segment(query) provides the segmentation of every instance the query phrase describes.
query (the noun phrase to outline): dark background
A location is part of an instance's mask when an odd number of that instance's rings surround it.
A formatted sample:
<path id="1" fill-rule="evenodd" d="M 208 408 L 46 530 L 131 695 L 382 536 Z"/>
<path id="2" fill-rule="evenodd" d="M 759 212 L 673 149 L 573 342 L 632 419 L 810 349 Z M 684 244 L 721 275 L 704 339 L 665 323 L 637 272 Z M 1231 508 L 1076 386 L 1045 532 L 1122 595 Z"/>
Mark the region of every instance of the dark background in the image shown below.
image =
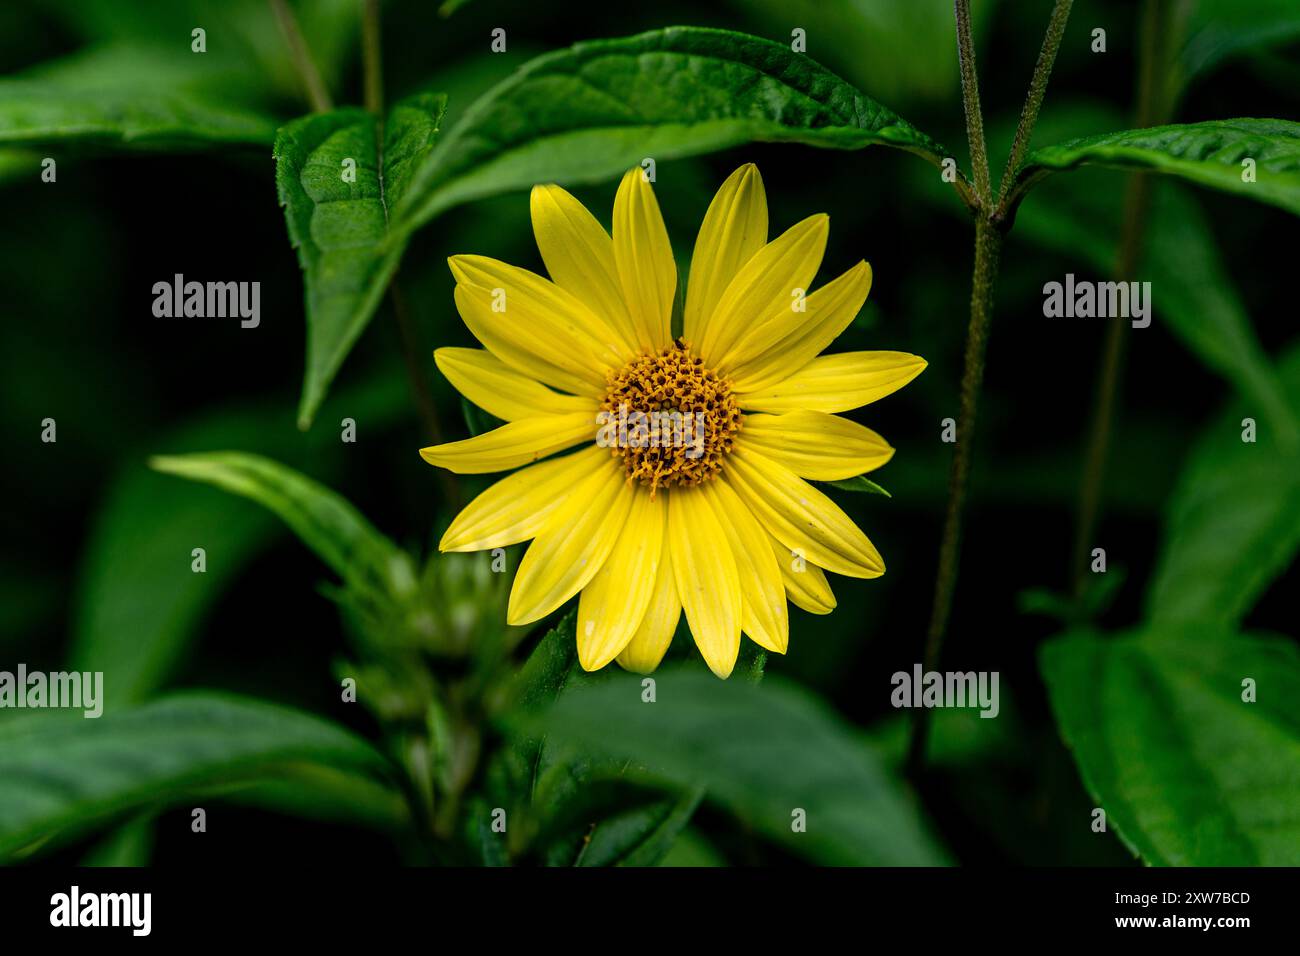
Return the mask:
<path id="1" fill-rule="evenodd" d="M 337 488 L 397 542 L 427 554 L 447 510 L 433 472 L 415 453 L 427 441 L 407 394 L 393 315 L 385 304 L 345 365 L 333 391 L 378 387 L 389 411 L 358 419 L 358 443 L 338 443 L 339 404 L 330 404 L 305 438 L 293 426 L 305 354 L 302 281 L 276 200 L 270 151 L 228 149 L 184 156 L 60 154 L 57 185 L 26 176 L 4 182 L 0 259 L 0 433 L 8 465 L 0 474 L 0 661 L 57 670 L 77 633 L 94 535 L 110 490 L 154 454 L 178 450 L 193 423 L 243 412 L 280 456 Z M 845 154 L 791 145 L 752 145 L 696 160 L 659 162 L 656 188 L 678 256 L 688 260 L 696 229 L 715 187 L 741 162 L 757 162 L 767 185 L 773 234 L 816 210 L 831 213 L 832 232 L 820 283 L 865 257 L 876 275 L 866 311 L 836 348 L 896 349 L 924 355 L 931 367 L 903 391 L 853 414 L 897 447 L 896 459 L 875 476 L 894 497 L 837 496 L 884 554 L 890 572 L 878 581 L 833 580 L 839 610 L 820 619 L 792 609 L 790 653 L 767 667 L 817 688 L 848 718 L 865 726 L 888 715 L 889 675 L 918 661 L 930 607 L 951 447 L 939 441 L 941 419 L 955 415 L 968 303 L 972 229 L 958 200 L 915 157 L 882 148 Z M 996 758 L 931 781 L 922 793 L 942 835 L 963 862 L 1084 864 L 1129 861 L 1117 838 L 1087 831 L 1088 799 L 1050 720 L 1032 649 L 1062 625 L 1018 610 L 1022 591 L 1068 586 L 1078 479 L 1105 322 L 1043 319 L 1041 286 L 1068 273 L 1101 279 L 1088 264 L 1011 234 L 1004 253 L 982 402 L 962 567 L 944 667 L 1000 671 L 1009 744 Z M 728 27 L 783 40 L 796 25 L 807 28 L 809 53 L 937 138 L 967 165 L 951 23 L 937 41 L 826 26 L 801 3 L 522 4 L 477 0 L 443 20 L 427 2 L 385 3 L 384 43 L 387 99 L 425 88 L 451 90 L 452 121 L 472 96 L 536 54 L 575 42 L 679 23 Z M 338 701 L 330 663 L 346 646 L 334 606 L 316 590 L 328 572 L 279 527 L 212 601 L 190 655 L 168 686 L 212 686 L 259 693 L 374 730 Z M 1123 583 L 1102 623 L 1119 629 L 1137 620 L 1159 541 L 1162 509 L 1190 443 L 1231 392 L 1161 326 L 1158 289 L 1154 324 L 1131 335 L 1098 538 Z M 403 261 L 402 274 L 425 356 L 436 346 L 472 343 L 453 307 L 446 255 L 472 251 L 540 270 L 523 193 L 456 208 L 421 233 Z M 1036 144 L 1103 129 L 1094 119 L 1108 109 L 1114 129 L 1132 123 L 1136 7 L 1127 3 L 1077 3 L 1057 65 Z M 1294 337 L 1296 224 L 1282 210 L 1194 190 L 1266 352 L 1275 357 Z M 978 55 L 996 182 L 1051 4 L 1011 0 L 981 7 Z M 248 810 L 224 815 L 220 838 L 199 842 L 200 859 L 237 860 L 257 851 L 301 859 L 397 859 L 382 838 Z M 1188 90 L 1177 119 L 1298 115 L 1295 75 L 1281 56 L 1227 64 Z M 262 324 L 153 318 L 151 285 L 180 272 L 190 279 L 260 280 Z M 0 68 L 13 73 L 79 49 L 87 38 L 67 10 L 23 1 L 0 10 Z M 743 863 L 782 859 L 742 840 L 724 818 L 702 812 L 696 824 Z M 196 861 L 184 812 L 164 816 L 155 859 Z M 1113 204 L 1126 182 L 1118 171 L 1080 172 L 1070 186 Z M 1290 622 L 1280 584 L 1247 617 L 1246 628 L 1281 628 Z M 466 434 L 458 399 L 428 361 L 446 433 Z M 360 102 L 360 69 L 355 47 L 332 90 L 336 103 Z M 616 184 L 574 190 L 607 224 Z M 215 507 L 255 510 L 206 488 L 193 488 Z M 507 29 L 508 53 L 489 55 L 489 31 Z M 58 420 L 58 444 L 39 442 L 42 418 Z M 1107 28 L 1108 53 L 1089 52 L 1089 32 Z M 285 120 L 307 110 L 283 96 L 275 102 Z M 1051 201 L 1051 184 L 1026 203 Z M 142 529 L 168 515 L 140 514 Z M 106 559 L 130 563 L 129 550 Z"/>

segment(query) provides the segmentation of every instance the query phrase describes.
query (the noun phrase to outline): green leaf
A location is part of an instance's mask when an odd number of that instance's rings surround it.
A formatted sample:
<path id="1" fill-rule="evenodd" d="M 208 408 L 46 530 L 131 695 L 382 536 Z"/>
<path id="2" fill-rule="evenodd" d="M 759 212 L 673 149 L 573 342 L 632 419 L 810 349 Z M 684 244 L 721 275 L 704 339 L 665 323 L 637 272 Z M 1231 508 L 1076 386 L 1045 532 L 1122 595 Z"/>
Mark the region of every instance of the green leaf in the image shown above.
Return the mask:
<path id="1" fill-rule="evenodd" d="M 550 630 L 546 633 L 514 679 L 511 706 L 525 712 L 541 709 L 555 702 L 564 690 L 578 667 L 576 645 L 576 610 L 571 610 Z M 545 733 L 533 735 L 520 735 L 515 744 L 515 755 L 519 765 L 527 775 L 528 790 L 531 795 L 542 769 L 545 744 Z"/>
<path id="2" fill-rule="evenodd" d="M 106 0 L 41 0 L 44 14 L 58 20 L 63 30 L 84 40 L 87 46 L 107 45 L 139 51 L 142 64 L 169 55 L 192 75 L 206 79 L 210 90 L 226 102 L 239 99 L 274 104 L 293 98 L 305 100 L 303 84 L 271 5 L 264 0 Z M 313 61 L 328 88 L 336 88 L 344 65 L 350 62 L 361 20 L 354 0 L 288 0 Z M 191 52 L 191 32 L 197 25 L 207 28 L 207 51 L 201 55 Z"/>
<path id="3" fill-rule="evenodd" d="M 269 514 L 245 501 L 201 485 L 179 481 L 145 467 L 142 455 L 131 455 L 105 496 L 87 543 L 78 582 L 71 662 L 73 669 L 113 673 L 113 691 L 106 705 L 109 710 L 141 701 L 171 673 L 197 631 L 204 615 L 251 559 L 273 540 L 279 528 Z M 230 447 L 270 451 L 327 475 L 336 473 L 343 447 L 333 434 L 302 435 L 292 421 L 257 404 L 209 416 L 148 444 L 175 453 Z M 342 391 L 333 400 L 333 413 L 351 416 L 370 434 L 405 416 L 410 396 L 402 380 L 386 375 L 367 388 Z M 191 572 L 191 550 L 203 546 L 207 556 L 206 574 Z"/>
<path id="4" fill-rule="evenodd" d="M 409 560 L 393 543 L 374 528 L 350 503 L 333 491 L 298 472 L 263 457 L 240 452 L 216 452 L 174 456 L 156 456 L 149 463 L 157 471 L 211 484 L 259 503 L 280 517 L 297 536 L 349 585 L 369 594 L 391 594 L 407 590 L 415 584 Z"/>
<path id="5" fill-rule="evenodd" d="M 582 184 L 608 180 L 650 158 L 660 161 L 726 149 L 747 142 L 790 142 L 848 150 L 880 143 L 913 152 L 939 166 L 948 152 L 912 125 L 787 45 L 724 30 L 675 27 L 626 38 L 590 41 L 534 59 L 475 103 L 449 132 L 412 167 L 407 187 L 385 196 L 389 214 L 386 232 L 376 212 L 379 185 L 372 171 L 349 188 L 338 180 L 339 161 L 345 156 L 372 157 L 362 150 L 370 119 L 350 110 L 299 120 L 284 129 L 277 144 L 277 179 L 291 234 L 307 274 L 309 327 L 308 370 L 300 416 L 304 428 L 345 356 L 374 313 L 412 233 L 454 205 L 543 183 Z M 322 206 L 330 210 L 319 224 L 314 217 Z M 352 199 L 338 210 L 325 204 Z"/>
<path id="6" fill-rule="evenodd" d="M 1255 442 L 1243 442 L 1243 420 L 1256 414 L 1250 402 L 1238 400 L 1216 418 L 1193 448 L 1168 504 L 1165 533 L 1147 603 L 1147 615 L 1154 621 L 1175 621 L 1232 626 L 1238 623 L 1270 583 L 1290 565 L 1300 547 L 1300 456 L 1295 445 L 1280 438 L 1274 430 L 1257 421 Z M 1297 347 L 1284 359 L 1280 372 L 1293 413 L 1300 419 L 1300 351 Z"/>
<path id="7" fill-rule="evenodd" d="M 439 7 L 438 12 L 441 17 L 446 18 L 450 17 L 458 10 L 471 1 L 469 0 L 443 0 L 443 2 Z"/>
<path id="8" fill-rule="evenodd" d="M 681 829 L 686 826 L 703 796 L 696 787 L 678 797 L 642 802 L 613 811 L 588 805 L 585 796 L 622 777 L 622 767 L 591 759 L 567 740 L 554 741 L 543 731 L 517 734 L 511 755 L 517 780 L 517 797 L 526 808 L 529 828 L 539 835 L 549 865 L 606 866 L 610 865 L 651 866 L 668 852 Z M 511 706 L 519 713 L 536 713 L 557 701 L 572 688 L 588 683 L 578 663 L 576 651 L 576 612 L 571 611 L 543 637 L 515 679 Z M 498 847 L 501 839 L 480 822 L 481 837 L 487 847 Z M 761 664 L 750 661 L 750 670 L 761 674 Z"/>
<path id="9" fill-rule="evenodd" d="M 662 668 L 656 673 L 657 703 L 642 703 L 640 679 L 623 674 L 569 688 L 557 703 L 541 714 L 515 714 L 508 722 L 529 735 L 544 733 L 602 755 L 639 764 L 646 779 L 679 788 L 704 787 L 708 798 L 795 852 L 822 863 L 908 865 L 943 863 L 947 855 L 932 841 L 909 796 L 858 734 L 805 691 L 771 676 L 762 683 L 720 681 L 693 665 L 685 668 Z M 794 832 L 792 826 L 794 810 L 806 810 L 807 832 Z"/>
<path id="10" fill-rule="evenodd" d="M 125 823 L 96 843 L 81 861 L 80 865 L 90 867 L 148 867 L 156 836 L 154 819 L 146 814 Z"/>
<path id="11" fill-rule="evenodd" d="M 168 806 L 204 788 L 270 779 L 304 762 L 381 779 L 388 773 L 389 762 L 366 742 L 341 727 L 302 712 L 261 701 L 216 693 L 185 693 L 96 719 L 46 711 L 0 724 L 0 857 L 19 854 L 50 841 L 60 842 L 126 814 Z"/>
<path id="12" fill-rule="evenodd" d="M 221 781 L 206 791 L 230 803 L 279 813 L 293 818 L 314 820 L 326 823 L 359 826 L 395 833 L 410 825 L 410 807 L 404 794 L 389 783 L 351 770 L 317 763 L 296 763 L 283 767 L 275 776 L 230 786 Z"/>
<path id="13" fill-rule="evenodd" d="M 1144 253 L 1135 278 L 1152 282 L 1157 319 L 1210 368 L 1228 379 L 1283 433 L 1295 430 L 1294 418 L 1276 372 L 1256 337 L 1252 323 L 1216 248 L 1213 232 L 1197 204 L 1172 183 L 1155 183 L 1152 191 Z M 1117 243 L 1121 230 L 1121 193 L 1100 191 L 1084 177 L 1071 177 L 1045 186 L 1018 214 L 1015 232 L 1038 246 L 1047 246 L 1073 258 L 1081 254 L 1101 273 L 1110 274 L 1114 267 Z"/>
<path id="14" fill-rule="evenodd" d="M 827 482 L 832 486 L 844 490 L 881 495 L 888 497 L 893 497 L 883 486 L 861 475 L 848 479 Z"/>
<path id="15" fill-rule="evenodd" d="M 87 543 L 76 592 L 74 634 L 70 665 L 75 670 L 101 671 L 113 674 L 113 691 L 105 705 L 110 711 L 140 701 L 174 669 L 204 614 L 244 565 L 275 538 L 274 519 L 246 503 L 231 499 L 214 490 L 187 485 L 153 472 L 137 461 L 126 466 L 110 487 Z M 236 415 L 205 422 L 168 441 L 175 447 L 202 447 L 210 440 L 226 441 L 255 435 L 257 425 Z M 207 556 L 207 573 L 196 574 L 191 571 L 191 551 L 202 546 Z"/>
<path id="16" fill-rule="evenodd" d="M 591 832 L 575 865 L 585 867 L 608 866 L 653 866 L 659 863 L 670 850 L 681 832 L 688 824 L 704 795 L 703 788 L 695 788 L 675 800 L 663 800 L 623 810 L 600 821 Z"/>
<path id="17" fill-rule="evenodd" d="M 728 863 L 724 856 L 693 828 L 687 827 L 680 834 L 669 851 L 659 862 L 658 866 L 675 868 L 688 867 L 726 867 Z"/>
<path id="18" fill-rule="evenodd" d="M 1107 574 L 1089 575 L 1090 580 L 1083 585 L 1083 593 L 1076 595 L 1045 588 L 1029 588 L 1017 593 L 1017 609 L 1025 614 L 1035 614 L 1056 618 L 1059 623 L 1069 626 L 1082 626 L 1100 617 L 1110 609 L 1125 582 L 1127 575 L 1123 567 L 1113 565 Z"/>
<path id="19" fill-rule="evenodd" d="M 0 145 L 15 146 L 66 144 L 153 149 L 191 149 L 233 144 L 268 145 L 274 140 L 275 122 L 267 114 L 224 100 L 197 63 L 202 57 L 124 47 L 90 51 L 19 77 L 0 80 Z"/>
<path id="20" fill-rule="evenodd" d="M 472 107 L 419 170 L 404 201 L 397 206 L 402 231 L 412 231 L 453 205 L 500 192 L 526 188 L 540 182 L 589 183 L 616 177 L 649 157 L 657 161 L 725 149 L 747 142 L 789 142 L 851 150 L 879 143 L 911 151 L 938 165 L 949 152 L 893 112 L 865 96 L 805 55 L 793 53 L 788 45 L 725 30 L 673 27 L 625 38 L 584 42 L 533 60 Z"/>
<path id="21" fill-rule="evenodd" d="M 1127 846 L 1149 864 L 1188 866 L 1300 865 L 1300 719 L 1294 705 L 1300 698 L 1300 651 L 1289 641 L 1240 637 L 1197 625 L 1108 638 L 1075 633 L 1052 640 L 1042 648 L 1041 665 L 1060 732 L 1073 751 L 1085 784 Z M 1257 700 L 1243 701 L 1243 680 L 1255 682 Z"/>
<path id="22" fill-rule="evenodd" d="M 1187 80 L 1211 69 L 1223 61 L 1253 49 L 1275 46 L 1300 40 L 1300 7 L 1292 0 L 1198 0 L 1191 7 L 1187 25 L 1186 38 L 1180 58 L 1184 76 Z"/>
<path id="23" fill-rule="evenodd" d="M 427 93 L 406 98 L 393 106 L 383 127 L 382 174 L 376 118 L 362 110 L 348 108 L 295 120 L 280 130 L 275 145 L 277 191 L 304 275 L 307 322 L 307 363 L 299 414 L 299 427 L 308 428 L 334 376 L 378 305 L 397 266 L 402 249 L 387 245 L 392 209 L 406 189 L 414 169 L 432 148 L 445 107 L 445 96 Z M 355 182 L 345 181 L 345 169 L 355 173 Z"/>
<path id="24" fill-rule="evenodd" d="M 896 102 L 923 100 L 940 103 L 955 103 L 960 95 L 959 63 L 954 51 L 953 11 L 947 3 L 903 2 L 896 0 L 731 0 L 762 27 L 754 32 L 777 37 L 790 37 L 795 25 L 805 30 L 807 46 L 814 55 L 855 85 Z M 976 49 L 985 50 L 985 36 L 999 9 L 996 2 L 971 3 L 971 26 Z"/>
<path id="25" fill-rule="evenodd" d="M 1178 177 L 1206 186 L 1274 205 L 1300 215 L 1300 123 L 1276 119 L 1237 118 L 1114 132 L 1081 138 L 1033 151 L 1019 171 L 1007 203 L 1012 211 L 1028 189 L 1050 173 L 1090 165 L 1150 171 Z M 1243 182 L 1243 160 L 1255 160 L 1255 182 Z"/>

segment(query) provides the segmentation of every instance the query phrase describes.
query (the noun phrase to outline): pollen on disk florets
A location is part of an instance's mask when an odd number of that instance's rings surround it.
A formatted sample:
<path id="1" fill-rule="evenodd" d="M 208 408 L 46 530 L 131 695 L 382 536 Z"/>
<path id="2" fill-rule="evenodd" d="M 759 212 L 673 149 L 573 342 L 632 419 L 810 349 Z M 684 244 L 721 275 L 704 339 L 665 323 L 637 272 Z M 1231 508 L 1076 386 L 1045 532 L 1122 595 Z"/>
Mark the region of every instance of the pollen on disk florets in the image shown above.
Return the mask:
<path id="1" fill-rule="evenodd" d="M 658 488 L 680 485 L 696 485 L 716 477 L 726 455 L 730 453 L 734 436 L 741 426 L 742 415 L 731 390 L 731 381 L 707 367 L 682 339 L 656 353 L 638 356 L 621 370 L 607 373 L 607 393 L 602 406 L 612 452 L 622 458 L 627 476 L 649 486 L 653 495 Z"/>

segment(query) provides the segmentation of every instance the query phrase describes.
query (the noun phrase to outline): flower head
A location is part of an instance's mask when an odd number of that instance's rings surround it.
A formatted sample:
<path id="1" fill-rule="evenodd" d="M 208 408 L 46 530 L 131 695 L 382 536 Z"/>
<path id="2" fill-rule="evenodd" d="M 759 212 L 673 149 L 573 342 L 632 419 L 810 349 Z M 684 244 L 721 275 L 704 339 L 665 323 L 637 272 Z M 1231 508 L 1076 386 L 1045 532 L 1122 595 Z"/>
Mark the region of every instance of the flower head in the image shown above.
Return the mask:
<path id="1" fill-rule="evenodd" d="M 865 579 L 882 575 L 885 564 L 867 536 L 811 481 L 851 478 L 888 462 L 894 450 L 874 431 L 836 415 L 895 392 L 921 372 L 926 361 L 909 353 L 876 351 L 819 355 L 855 318 L 869 292 L 872 272 L 865 261 L 808 295 L 829 234 L 826 215 L 812 215 L 769 242 L 766 197 L 757 168 L 747 164 L 728 177 L 708 209 L 694 248 L 678 335 L 672 326 L 679 276 L 653 190 L 640 169 L 632 169 L 618 186 L 611 236 L 584 206 L 557 185 L 537 186 L 530 197 L 535 236 L 550 279 L 492 259 L 465 255 L 450 258 L 459 313 L 485 349 L 440 348 L 434 355 L 439 368 L 463 395 L 507 424 L 477 437 L 421 450 L 426 461 L 462 474 L 513 470 L 462 510 L 439 543 L 442 551 L 475 551 L 532 540 L 514 579 L 507 615 L 511 625 L 535 622 L 578 594 L 578 659 L 590 671 L 616 660 L 631 671 L 651 672 L 664 656 L 683 612 L 707 666 L 722 678 L 731 674 L 743 633 L 768 650 L 784 654 L 788 641 L 787 600 L 812 613 L 829 613 L 836 605 L 824 571 Z"/>

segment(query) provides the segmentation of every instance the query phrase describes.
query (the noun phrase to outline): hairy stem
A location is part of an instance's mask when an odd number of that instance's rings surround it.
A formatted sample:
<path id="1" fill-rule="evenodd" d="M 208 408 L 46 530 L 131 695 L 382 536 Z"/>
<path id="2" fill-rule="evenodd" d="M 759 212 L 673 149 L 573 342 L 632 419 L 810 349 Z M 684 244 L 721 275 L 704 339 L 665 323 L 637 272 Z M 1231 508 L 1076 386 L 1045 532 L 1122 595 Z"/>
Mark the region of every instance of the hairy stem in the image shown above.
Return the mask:
<path id="1" fill-rule="evenodd" d="M 979 393 L 982 382 L 994 289 L 999 264 L 1002 236 L 998 228 L 982 219 L 976 223 L 975 251 L 971 296 L 971 312 L 965 352 L 955 450 L 950 469 L 948 498 L 930 621 L 927 633 L 923 661 L 924 671 L 934 670 L 938 664 L 952 604 L 959 560 L 964 508 L 972 453 Z M 914 723 L 908 763 L 914 773 L 923 763 L 929 721 L 927 708 L 914 710 Z"/>
<path id="2" fill-rule="evenodd" d="M 985 211 L 991 206 L 991 186 L 988 160 L 980 101 L 970 18 L 970 0 L 955 0 L 954 6 L 963 101 L 976 195 Z"/>
<path id="3" fill-rule="evenodd" d="M 326 112 L 332 109 L 332 101 L 312 58 L 295 16 L 284 0 L 267 0 L 287 43 L 292 61 L 305 89 L 310 104 L 314 112 Z"/>
<path id="4" fill-rule="evenodd" d="M 1072 593 L 1078 601 L 1086 587 L 1089 563 L 1100 512 L 1100 501 L 1111 437 L 1115 403 L 1121 375 L 1126 323 L 1113 320 L 1107 330 L 1081 480 L 1072 567 Z M 1146 0 L 1142 8 L 1139 44 L 1139 74 L 1135 123 L 1139 128 L 1164 123 L 1168 119 L 1170 98 L 1161 81 L 1169 47 L 1164 25 L 1167 11 L 1165 0 Z M 1114 270 L 1115 279 L 1128 281 L 1140 264 L 1151 197 L 1151 179 L 1146 173 L 1135 173 L 1130 178 L 1125 197 L 1120 240 Z"/>
<path id="5" fill-rule="evenodd" d="M 970 316 L 965 351 L 956 444 L 950 470 L 948 498 L 930 619 L 923 656 L 923 670 L 930 671 L 938 666 L 952 606 L 958 570 L 965 503 L 974 442 L 976 418 L 1005 223 L 993 205 L 970 25 L 969 0 L 955 0 L 955 15 L 964 102 L 976 187 L 982 204 L 976 222 Z M 1058 0 L 1051 18 L 1017 131 L 1020 154 L 1013 148 L 1000 192 L 1004 194 L 1013 166 L 1031 137 L 1071 6 L 1070 0 Z M 906 767 L 913 776 L 918 774 L 924 762 L 929 723 L 929 710 L 916 708 Z"/>
<path id="6" fill-rule="evenodd" d="M 1007 164 L 1004 170 L 999 191 L 998 204 L 1001 209 L 1016 172 L 1024 160 L 1031 138 L 1070 13 L 1073 0 L 1056 0 L 1043 41 L 1017 128 Z"/>

